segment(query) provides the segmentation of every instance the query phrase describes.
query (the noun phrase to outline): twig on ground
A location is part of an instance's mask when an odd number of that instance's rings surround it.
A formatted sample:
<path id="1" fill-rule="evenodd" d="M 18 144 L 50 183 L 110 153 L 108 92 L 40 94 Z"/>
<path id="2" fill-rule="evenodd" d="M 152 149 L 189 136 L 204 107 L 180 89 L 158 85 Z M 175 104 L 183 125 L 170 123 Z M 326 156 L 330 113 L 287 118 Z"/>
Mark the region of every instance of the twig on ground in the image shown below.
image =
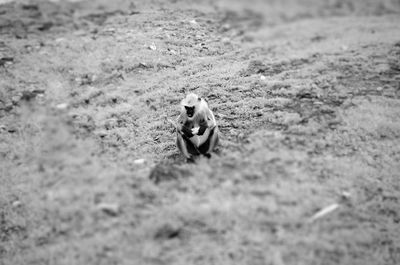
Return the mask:
<path id="1" fill-rule="evenodd" d="M 334 203 L 320 210 L 311 217 L 308 221 L 308 222 L 312 222 L 323 217 L 324 216 L 336 210 L 340 205 L 336 203 Z"/>

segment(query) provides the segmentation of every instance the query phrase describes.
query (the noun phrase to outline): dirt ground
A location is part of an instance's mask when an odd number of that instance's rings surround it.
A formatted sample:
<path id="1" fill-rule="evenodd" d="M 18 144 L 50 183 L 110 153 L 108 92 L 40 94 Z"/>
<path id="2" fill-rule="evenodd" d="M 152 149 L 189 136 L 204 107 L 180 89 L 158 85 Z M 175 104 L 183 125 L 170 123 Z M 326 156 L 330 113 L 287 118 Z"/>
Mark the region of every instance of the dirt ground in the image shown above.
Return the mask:
<path id="1" fill-rule="evenodd" d="M 0 6 L 0 265 L 31 264 L 181 264 L 316 265 L 351 264 L 396 265 L 400 263 L 400 0 L 281 0 L 213 0 L 87 1 L 4 1 Z M 221 143 L 211 159 L 202 158 L 188 165 L 175 147 L 175 132 L 165 118 L 175 119 L 179 112 L 179 101 L 190 91 L 206 97 L 216 117 L 221 133 Z"/>

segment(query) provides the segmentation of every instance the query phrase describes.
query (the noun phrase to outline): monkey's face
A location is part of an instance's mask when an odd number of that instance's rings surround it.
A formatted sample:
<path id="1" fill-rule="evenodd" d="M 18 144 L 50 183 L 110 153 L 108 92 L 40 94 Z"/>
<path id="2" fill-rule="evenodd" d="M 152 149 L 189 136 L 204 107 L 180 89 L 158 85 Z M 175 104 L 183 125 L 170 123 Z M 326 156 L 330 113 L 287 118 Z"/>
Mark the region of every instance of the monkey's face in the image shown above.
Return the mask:
<path id="1" fill-rule="evenodd" d="M 195 112 L 195 106 L 189 107 L 191 106 L 185 106 L 186 113 L 189 118 L 192 118 Z"/>

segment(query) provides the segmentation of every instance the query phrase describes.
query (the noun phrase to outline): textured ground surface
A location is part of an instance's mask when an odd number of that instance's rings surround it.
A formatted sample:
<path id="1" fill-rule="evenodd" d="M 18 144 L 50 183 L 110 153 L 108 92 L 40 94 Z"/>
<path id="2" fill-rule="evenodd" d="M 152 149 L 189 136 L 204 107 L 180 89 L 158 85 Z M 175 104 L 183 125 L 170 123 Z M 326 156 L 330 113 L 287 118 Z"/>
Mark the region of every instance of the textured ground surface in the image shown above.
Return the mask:
<path id="1" fill-rule="evenodd" d="M 246 264 L 250 265 L 331 264 L 400 264 L 400 1 L 349 0 L 220 1 L 98 1 L 77 2 L 10 2 L 0 6 L 0 264 Z M 221 134 L 221 144 L 211 160 L 201 159 L 194 164 L 186 164 L 176 149 L 173 129 L 164 118 L 177 118 L 179 101 L 190 91 L 207 97 L 219 123 Z M 337 208 L 323 216 L 315 214 L 329 206 Z"/>

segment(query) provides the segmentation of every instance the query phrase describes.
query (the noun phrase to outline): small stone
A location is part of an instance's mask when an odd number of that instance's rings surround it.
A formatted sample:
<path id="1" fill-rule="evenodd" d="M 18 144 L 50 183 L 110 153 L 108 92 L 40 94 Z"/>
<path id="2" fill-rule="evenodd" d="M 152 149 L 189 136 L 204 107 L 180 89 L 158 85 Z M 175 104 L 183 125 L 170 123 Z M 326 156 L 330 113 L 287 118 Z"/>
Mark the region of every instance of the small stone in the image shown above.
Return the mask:
<path id="1" fill-rule="evenodd" d="M 90 80 L 92 83 L 98 80 L 98 76 L 95 74 L 93 74 L 90 78 Z"/>
<path id="2" fill-rule="evenodd" d="M 17 200 L 13 202 L 12 205 L 14 208 L 18 208 L 18 207 L 22 206 L 22 203 L 19 201 Z"/>
<path id="3" fill-rule="evenodd" d="M 134 164 L 139 165 L 144 164 L 145 163 L 145 159 L 137 159 L 133 161 Z"/>
<path id="4" fill-rule="evenodd" d="M 104 32 L 111 33 L 115 33 L 116 31 L 116 29 L 114 28 L 108 28 L 104 29 Z"/>
<path id="5" fill-rule="evenodd" d="M 260 78 L 260 80 L 265 80 L 267 78 L 263 75 L 261 75 Z"/>
<path id="6" fill-rule="evenodd" d="M 226 44 L 230 44 L 231 43 L 231 39 L 227 37 L 223 38 L 222 37 L 222 41 L 221 39 L 222 43 Z"/>
<path id="7" fill-rule="evenodd" d="M 177 53 L 175 50 L 171 49 L 169 49 L 170 54 L 174 55 L 178 54 Z"/>
<path id="8" fill-rule="evenodd" d="M 284 115 L 283 120 L 283 124 L 290 125 L 297 124 L 301 121 L 301 117 L 300 114 L 296 113 L 286 113 L 288 114 Z"/>
<path id="9" fill-rule="evenodd" d="M 21 96 L 19 95 L 15 96 L 14 95 L 11 99 L 12 103 L 14 104 L 18 103 L 21 99 Z"/>
<path id="10" fill-rule="evenodd" d="M 155 233 L 154 238 L 158 240 L 169 240 L 174 238 L 178 238 L 182 236 L 183 232 L 182 228 L 177 224 L 173 223 L 167 223 L 159 227 Z"/>
<path id="11" fill-rule="evenodd" d="M 99 136 L 101 138 L 103 138 L 107 136 L 108 134 L 109 133 L 105 130 L 99 130 L 101 131 L 97 131 L 95 134 Z"/>
<path id="12" fill-rule="evenodd" d="M 223 26 L 222 24 L 222 29 L 223 31 L 227 31 L 231 29 L 231 25 L 229 24 L 224 24 Z"/>
<path id="13" fill-rule="evenodd" d="M 150 68 L 151 66 L 144 62 L 141 62 L 137 65 L 141 68 Z"/>
<path id="14" fill-rule="evenodd" d="M 101 203 L 97 205 L 97 209 L 105 213 L 110 216 L 114 217 L 118 215 L 119 215 L 120 211 L 120 207 L 118 204 L 114 203 Z"/>
<path id="15" fill-rule="evenodd" d="M 118 119 L 114 118 L 110 118 L 108 119 L 104 122 L 104 126 L 107 130 L 112 129 L 118 126 Z"/>
<path id="16" fill-rule="evenodd" d="M 68 103 L 59 103 L 61 104 L 57 104 L 56 107 L 56 108 L 60 110 L 64 110 L 68 108 Z"/>
<path id="17" fill-rule="evenodd" d="M 76 77 L 75 80 L 76 83 L 80 85 L 83 84 L 83 81 L 81 77 Z"/>
<path id="18" fill-rule="evenodd" d="M 383 89 L 383 87 L 377 87 L 376 90 L 378 91 L 382 91 Z"/>
<path id="19" fill-rule="evenodd" d="M 347 199 L 349 199 L 351 197 L 351 193 L 347 191 L 342 191 L 341 194 L 342 198 Z"/>
<path id="20" fill-rule="evenodd" d="M 13 64 L 14 60 L 14 58 L 12 57 L 4 57 L 0 58 L 0 66 L 8 65 Z"/>
<path id="21" fill-rule="evenodd" d="M 149 49 L 153 50 L 157 50 L 157 48 L 155 44 L 153 42 L 149 47 Z"/>

